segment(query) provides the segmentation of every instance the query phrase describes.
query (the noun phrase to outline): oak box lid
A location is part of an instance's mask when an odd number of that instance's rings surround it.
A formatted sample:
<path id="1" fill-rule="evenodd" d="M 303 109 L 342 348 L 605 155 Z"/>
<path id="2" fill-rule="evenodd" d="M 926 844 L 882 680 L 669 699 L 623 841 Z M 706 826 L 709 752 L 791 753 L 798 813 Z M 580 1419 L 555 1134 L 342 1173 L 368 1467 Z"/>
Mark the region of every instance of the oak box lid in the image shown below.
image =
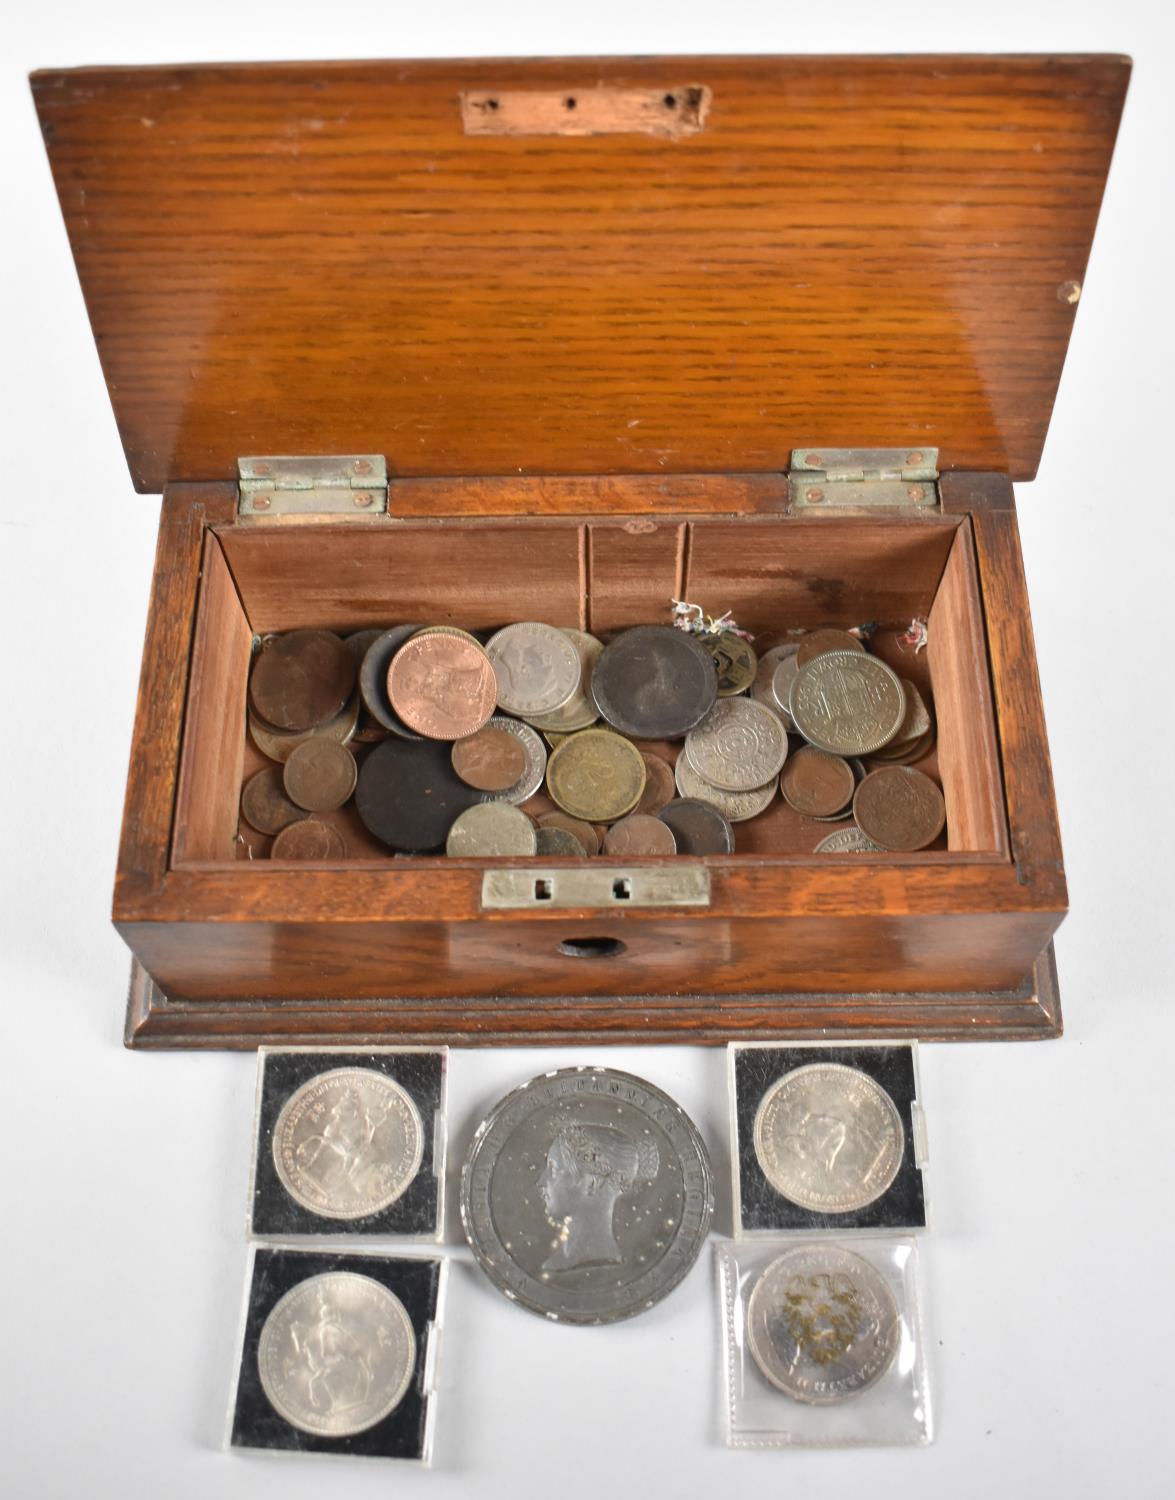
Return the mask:
<path id="1" fill-rule="evenodd" d="M 34 74 L 33 91 L 111 397 L 136 488 L 157 492 L 167 481 L 235 478 L 238 456 L 261 453 L 383 453 L 393 475 L 782 471 L 795 447 L 938 447 L 941 467 L 1035 473 L 1065 355 L 1128 78 L 1129 62 L 1117 56 L 951 57 L 920 56 L 393 62 L 78 69 Z"/>

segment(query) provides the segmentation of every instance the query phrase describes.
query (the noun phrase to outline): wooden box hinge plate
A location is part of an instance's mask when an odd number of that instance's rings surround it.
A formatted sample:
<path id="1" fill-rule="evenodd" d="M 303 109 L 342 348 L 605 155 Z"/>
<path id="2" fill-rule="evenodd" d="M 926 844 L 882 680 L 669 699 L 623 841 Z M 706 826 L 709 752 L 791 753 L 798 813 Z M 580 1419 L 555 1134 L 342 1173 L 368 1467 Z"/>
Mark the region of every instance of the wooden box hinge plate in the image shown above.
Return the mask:
<path id="1" fill-rule="evenodd" d="M 238 514 L 241 519 L 265 520 L 328 516 L 333 519 L 370 520 L 388 513 L 387 461 L 380 455 L 346 455 L 342 456 L 278 456 L 238 458 L 239 488 Z"/>
<path id="2" fill-rule="evenodd" d="M 920 512 L 938 508 L 938 448 L 904 449 L 849 449 L 807 448 L 793 451 L 789 473 L 790 511 L 817 514 L 848 509 Z"/>

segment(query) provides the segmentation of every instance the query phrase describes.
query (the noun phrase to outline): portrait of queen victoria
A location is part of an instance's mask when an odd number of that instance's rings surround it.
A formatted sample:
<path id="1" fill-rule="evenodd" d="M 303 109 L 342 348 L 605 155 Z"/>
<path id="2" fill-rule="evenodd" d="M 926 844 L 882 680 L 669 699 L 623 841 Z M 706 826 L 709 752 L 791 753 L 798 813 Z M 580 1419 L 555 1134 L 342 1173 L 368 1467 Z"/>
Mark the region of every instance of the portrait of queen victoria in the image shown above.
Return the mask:
<path id="1" fill-rule="evenodd" d="M 656 1143 L 647 1135 L 636 1137 L 611 1124 L 569 1123 L 561 1126 L 551 1143 L 537 1185 L 542 1196 L 547 1217 L 558 1232 L 551 1252 L 541 1267 L 547 1273 L 622 1262 L 623 1254 L 614 1234 L 614 1211 L 620 1199 L 655 1180 L 660 1164 Z"/>

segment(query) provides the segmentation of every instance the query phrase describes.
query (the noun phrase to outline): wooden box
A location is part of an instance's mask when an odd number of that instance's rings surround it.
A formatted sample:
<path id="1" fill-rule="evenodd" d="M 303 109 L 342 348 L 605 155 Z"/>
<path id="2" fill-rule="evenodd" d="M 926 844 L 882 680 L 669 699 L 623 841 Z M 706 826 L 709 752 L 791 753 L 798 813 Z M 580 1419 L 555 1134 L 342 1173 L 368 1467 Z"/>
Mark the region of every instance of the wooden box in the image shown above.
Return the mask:
<path id="1" fill-rule="evenodd" d="M 89 69 L 35 74 L 32 88 L 135 487 L 164 496 L 113 914 L 136 959 L 127 1038 L 136 1045 L 252 1046 L 260 1042 L 649 1040 L 861 1035 L 941 1037 L 1050 1036 L 1061 1028 L 1050 945 L 1067 897 L 1011 482 L 1034 476 L 1064 358 L 1128 78 L 1125 58 L 1068 56 L 485 61 Z M 480 628 L 528 618 L 600 632 L 667 618 L 671 598 L 731 612 L 749 630 L 879 622 L 879 649 L 933 690 L 948 826 L 945 847 L 910 855 L 820 856 L 784 806 L 741 828 L 733 856 L 594 865 L 588 887 L 560 867 L 378 854 L 314 868 L 240 856 L 237 802 L 247 768 L 244 692 L 255 636 L 300 625 L 348 629 L 415 619 Z M 259 455 L 385 455 L 389 484 L 362 463 L 349 488 L 242 494 L 238 460 Z M 912 619 L 928 622 L 925 652 L 897 641 Z"/>

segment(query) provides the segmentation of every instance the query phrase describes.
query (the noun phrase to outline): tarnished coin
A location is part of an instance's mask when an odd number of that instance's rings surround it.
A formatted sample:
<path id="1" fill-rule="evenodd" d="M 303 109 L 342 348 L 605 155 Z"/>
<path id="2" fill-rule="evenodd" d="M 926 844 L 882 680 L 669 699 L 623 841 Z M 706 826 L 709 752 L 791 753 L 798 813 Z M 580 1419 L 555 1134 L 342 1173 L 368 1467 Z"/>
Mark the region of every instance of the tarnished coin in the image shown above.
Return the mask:
<path id="1" fill-rule="evenodd" d="M 865 647 L 861 640 L 847 632 L 835 629 L 819 629 L 807 633 L 798 645 L 798 665 L 802 667 L 819 655 L 832 651 L 848 651 L 864 653 Z"/>
<path id="2" fill-rule="evenodd" d="M 463 784 L 452 769 L 449 747 L 440 742 L 389 739 L 373 747 L 360 768 L 354 806 L 367 830 L 395 850 L 407 853 L 432 851 L 444 846 L 448 831 L 459 814 L 485 796 Z"/>
<path id="3" fill-rule="evenodd" d="M 481 857 L 534 856 L 537 847 L 535 827 L 529 818 L 515 806 L 505 802 L 486 802 L 470 807 L 456 818 L 446 838 L 446 853 L 452 857 Z"/>
<path id="4" fill-rule="evenodd" d="M 754 680 L 758 664 L 756 654 L 749 642 L 732 630 L 725 630 L 718 634 L 699 636 L 700 643 L 714 661 L 718 676 L 718 697 L 734 696 L 746 691 Z"/>
<path id="5" fill-rule="evenodd" d="M 682 737 L 705 717 L 716 702 L 718 685 L 713 663 L 706 651 L 688 633 L 668 626 L 639 626 L 625 630 L 608 644 L 596 664 L 591 684 L 594 701 L 604 719 L 622 733 L 638 739 L 670 739 Z"/>
<path id="6" fill-rule="evenodd" d="M 789 709 L 796 728 L 810 744 L 836 755 L 863 755 L 880 748 L 895 736 L 905 717 L 905 697 L 900 678 L 878 658 L 863 653 L 832 651 L 819 655 L 800 668 L 790 690 Z"/>
<path id="7" fill-rule="evenodd" d="M 276 730 L 261 721 L 252 713 L 248 713 L 248 728 L 250 736 L 259 750 L 270 759 L 283 764 L 299 746 L 312 738 L 329 738 L 340 744 L 347 744 L 355 737 L 360 713 L 359 695 L 355 692 L 341 712 L 326 723 L 316 728 L 298 732 L 285 732 Z"/>
<path id="8" fill-rule="evenodd" d="M 276 835 L 286 826 L 304 817 L 304 811 L 290 800 L 284 792 L 281 769 L 271 765 L 254 774 L 245 784 L 241 798 L 241 813 L 246 822 L 262 834 Z"/>
<path id="9" fill-rule="evenodd" d="M 674 768 L 662 757 L 654 753 L 641 750 L 640 754 L 646 769 L 645 788 L 634 811 L 641 814 L 654 815 L 675 796 Z"/>
<path id="10" fill-rule="evenodd" d="M 870 772 L 857 789 L 853 803 L 854 818 L 862 831 L 888 851 L 911 852 L 924 848 L 935 840 L 944 827 L 946 819 L 945 802 L 940 788 L 926 774 L 906 766 L 886 766 Z"/>
<path id="11" fill-rule="evenodd" d="M 416 1364 L 416 1341 L 411 1319 L 397 1296 L 370 1276 L 336 1271 L 302 1280 L 279 1300 L 262 1326 L 257 1353 L 260 1382 L 270 1404 L 283 1419 L 301 1431 L 320 1437 L 343 1438 L 366 1431 L 391 1414 L 411 1386 Z"/>
<path id="12" fill-rule="evenodd" d="M 580 840 L 573 834 L 563 828 L 555 826 L 540 826 L 536 832 L 536 854 L 541 857 L 585 857 L 586 852 Z"/>
<path id="13" fill-rule="evenodd" d="M 393 707 L 388 696 L 388 675 L 392 660 L 401 646 L 418 633 L 421 627 L 416 624 L 402 624 L 380 633 L 366 650 L 359 670 L 359 689 L 365 709 L 380 725 L 403 738 L 418 739 L 423 738 L 405 724 Z"/>
<path id="14" fill-rule="evenodd" d="M 620 858 L 657 855 L 672 855 L 677 853 L 676 839 L 668 825 L 655 816 L 633 813 L 612 825 L 605 836 L 602 850 L 605 855 Z"/>
<path id="15" fill-rule="evenodd" d="M 540 830 L 561 830 L 567 832 L 578 841 L 584 854 L 594 856 L 599 853 L 600 841 L 592 824 L 559 811 L 541 814 L 538 820 Z"/>
<path id="16" fill-rule="evenodd" d="M 855 780 L 852 768 L 846 760 L 808 746 L 803 746 L 791 756 L 780 779 L 780 789 L 785 801 L 798 812 L 806 816 L 824 816 L 836 814 L 849 805 L 854 793 Z"/>
<path id="17" fill-rule="evenodd" d="M 491 637 L 485 648 L 496 678 L 496 702 L 504 711 L 525 716 L 550 714 L 569 702 L 578 690 L 582 674 L 581 660 L 575 645 L 563 631 L 539 622 L 521 622 L 504 627 Z"/>
<path id="18" fill-rule="evenodd" d="M 360 710 L 354 738 L 361 743 L 374 743 L 386 736 L 387 728 L 374 717 L 362 702 L 362 663 L 368 651 L 384 632 L 380 627 L 359 630 L 344 637 L 344 642 L 355 660 L 359 679 Z"/>
<path id="19" fill-rule="evenodd" d="M 388 670 L 387 693 L 394 710 L 408 727 L 431 739 L 453 740 L 469 736 L 486 724 L 493 714 L 497 693 L 494 670 L 485 652 L 477 643 L 459 636 L 437 631 L 415 635 L 397 651 Z"/>
<path id="20" fill-rule="evenodd" d="M 473 735 L 455 742 L 451 754 L 452 766 L 460 778 L 472 787 L 482 791 L 501 792 L 513 787 L 523 775 L 526 767 L 526 752 L 520 739 L 501 728 L 493 726 L 492 721 Z"/>
<path id="21" fill-rule="evenodd" d="M 303 818 L 286 826 L 275 838 L 271 851 L 271 858 L 279 860 L 320 861 L 343 859 L 347 856 L 347 847 L 343 836 L 332 826 L 314 818 Z"/>
<path id="22" fill-rule="evenodd" d="M 867 1074 L 858 1069 L 834 1063 L 817 1063 L 797 1068 L 783 1076 L 764 1095 L 757 1110 L 753 1130 L 754 1149 L 759 1165 L 774 1188 L 791 1202 L 809 1211 L 832 1214 L 854 1212 L 876 1201 L 891 1187 L 903 1160 L 906 1136 L 896 1107 L 886 1091 Z"/>
<path id="23" fill-rule="evenodd" d="M 304 629 L 266 638 L 252 668 L 249 683 L 249 701 L 255 713 L 272 726 L 283 731 L 305 731 L 325 723 L 343 710 L 356 684 L 356 666 L 354 657 L 340 637 L 327 630 Z"/>
<path id="24" fill-rule="evenodd" d="M 562 707 L 547 715 L 527 714 L 528 720 L 546 735 L 571 733 L 588 727 L 597 722 L 599 715 L 591 695 L 591 681 L 595 664 L 604 649 L 603 645 L 596 637 L 576 629 L 564 628 L 562 633 L 567 636 L 576 650 L 580 663 L 580 677 L 578 685 L 571 697 Z"/>
<path id="25" fill-rule="evenodd" d="M 828 835 L 815 846 L 813 853 L 831 853 L 836 854 L 881 852 L 881 846 L 870 839 L 855 824 L 838 830 Z"/>
<path id="26" fill-rule="evenodd" d="M 309 811 L 331 811 L 343 806 L 355 790 L 357 775 L 355 759 L 347 748 L 326 737 L 315 737 L 296 748 L 285 763 L 283 781 L 286 793 L 298 806 Z"/>
<path id="27" fill-rule="evenodd" d="M 673 832 L 679 854 L 693 856 L 734 852 L 734 835 L 730 822 L 717 806 L 701 799 L 679 798 L 670 802 L 657 815 Z"/>
<path id="28" fill-rule="evenodd" d="M 794 730 L 795 726 L 790 713 L 790 691 L 798 672 L 798 651 L 780 660 L 771 677 L 770 696 L 778 707 L 789 730 Z"/>
<path id="29" fill-rule="evenodd" d="M 827 1242 L 796 1245 L 772 1262 L 755 1283 L 747 1304 L 747 1344 L 758 1367 L 772 1385 L 795 1400 L 814 1405 L 830 1405 L 850 1399 L 877 1383 L 892 1365 L 901 1343 L 901 1322 L 894 1296 L 878 1271 L 862 1257 Z"/>
<path id="30" fill-rule="evenodd" d="M 718 808 L 730 823 L 746 821 L 764 811 L 774 799 L 779 783 L 775 777 L 764 786 L 744 791 L 730 791 L 712 786 L 692 768 L 686 756 L 682 754 L 678 758 L 674 769 L 677 789 L 682 798 L 706 801 Z"/>
<path id="31" fill-rule="evenodd" d="M 635 807 L 644 789 L 646 772 L 640 753 L 630 741 L 608 730 L 590 729 L 575 733 L 552 752 L 547 767 L 547 787 L 552 798 L 563 811 L 590 822 L 609 823 L 623 816 Z"/>
<path id="32" fill-rule="evenodd" d="M 778 717 L 752 699 L 735 698 L 718 701 L 707 718 L 686 736 L 683 753 L 693 768 L 711 784 L 725 790 L 746 791 L 763 786 L 780 772 L 788 753 L 787 734 Z"/>
<path id="33" fill-rule="evenodd" d="M 419 1171 L 423 1153 L 425 1128 L 411 1096 L 387 1075 L 374 1069 L 355 1066 L 336 1069 L 312 1077 L 287 1098 L 275 1123 L 272 1140 L 274 1167 L 287 1193 L 304 1208 L 325 1218 L 351 1221 L 381 1213 L 402 1196 Z"/>
<path id="34" fill-rule="evenodd" d="M 708 1154 L 696 1127 L 673 1100 L 644 1080 L 606 1068 L 570 1068 L 542 1075 L 502 1099 L 478 1128 L 461 1175 L 461 1217 L 466 1237 L 482 1270 L 504 1294 L 524 1308 L 555 1321 L 582 1324 L 610 1323 L 638 1314 L 664 1298 L 687 1274 L 703 1246 L 713 1210 L 713 1187 Z"/>
<path id="35" fill-rule="evenodd" d="M 530 725 L 505 716 L 495 715 L 487 727 L 502 731 L 516 738 L 523 748 L 525 759 L 525 767 L 517 782 L 500 792 L 485 792 L 480 795 L 480 801 L 502 801 L 517 805 L 525 802 L 536 793 L 543 784 L 548 761 L 547 752 L 539 735 Z"/>
<path id="36" fill-rule="evenodd" d="M 793 660 L 798 651 L 798 644 L 784 644 L 770 649 L 760 656 L 755 676 L 750 689 L 751 697 L 777 715 L 788 729 L 792 729 L 792 722 L 786 706 L 787 698 L 786 691 L 778 696 L 773 688 L 778 669 L 785 660 Z M 790 680 L 785 687 L 790 690 Z"/>
<path id="37" fill-rule="evenodd" d="M 934 749 L 934 736 L 932 731 L 914 740 L 898 747 L 887 746 L 881 751 L 874 753 L 870 758 L 872 765 L 913 765 L 928 755 Z"/>

